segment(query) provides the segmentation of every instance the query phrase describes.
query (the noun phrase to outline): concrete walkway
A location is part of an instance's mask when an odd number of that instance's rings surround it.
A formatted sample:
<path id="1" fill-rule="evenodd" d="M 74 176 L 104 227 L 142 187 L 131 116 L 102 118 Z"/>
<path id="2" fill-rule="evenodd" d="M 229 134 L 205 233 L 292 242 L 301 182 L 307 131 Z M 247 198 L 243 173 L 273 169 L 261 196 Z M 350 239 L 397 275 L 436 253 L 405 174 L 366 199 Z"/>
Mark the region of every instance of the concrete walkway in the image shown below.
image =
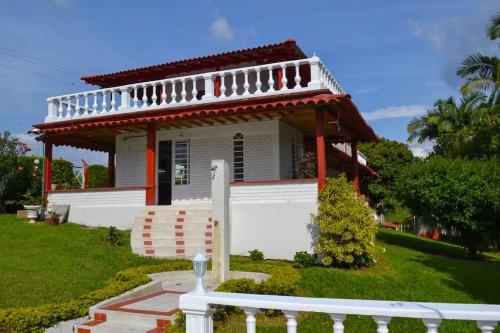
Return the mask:
<path id="1" fill-rule="evenodd" d="M 121 295 L 97 304 L 90 309 L 90 317 L 60 323 L 56 326 L 46 331 L 46 333 L 110 333 L 114 332 L 147 333 L 163 332 L 165 326 L 170 324 L 173 320 L 178 308 L 179 296 L 193 289 L 196 281 L 192 271 L 174 271 L 153 274 L 149 275 L 153 281 Z M 229 276 L 233 279 L 244 278 L 251 278 L 258 282 L 267 279 L 270 275 L 262 273 L 240 272 L 231 272 Z M 207 272 L 204 281 L 207 288 L 214 291 L 219 285 L 212 283 L 211 272 Z M 77 329 L 72 331 L 76 324 Z"/>

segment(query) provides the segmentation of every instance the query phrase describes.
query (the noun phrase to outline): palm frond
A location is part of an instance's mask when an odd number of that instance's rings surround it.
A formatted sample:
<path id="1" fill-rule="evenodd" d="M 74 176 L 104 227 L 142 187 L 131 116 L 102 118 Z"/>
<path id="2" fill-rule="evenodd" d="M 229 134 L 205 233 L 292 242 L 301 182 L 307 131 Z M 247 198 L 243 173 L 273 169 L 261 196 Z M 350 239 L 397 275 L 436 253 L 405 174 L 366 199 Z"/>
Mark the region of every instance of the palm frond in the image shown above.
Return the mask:
<path id="1" fill-rule="evenodd" d="M 491 17 L 487 29 L 488 36 L 489 36 L 491 40 L 494 40 L 500 37 L 500 12 L 497 12 L 496 14 Z"/>
<path id="2" fill-rule="evenodd" d="M 467 57 L 462 63 L 462 65 L 457 71 L 457 75 L 463 78 L 465 78 L 472 75 L 476 75 L 482 78 L 491 78 L 492 80 L 496 80 L 497 74 L 498 58 L 494 57 L 487 56 L 477 53 Z"/>

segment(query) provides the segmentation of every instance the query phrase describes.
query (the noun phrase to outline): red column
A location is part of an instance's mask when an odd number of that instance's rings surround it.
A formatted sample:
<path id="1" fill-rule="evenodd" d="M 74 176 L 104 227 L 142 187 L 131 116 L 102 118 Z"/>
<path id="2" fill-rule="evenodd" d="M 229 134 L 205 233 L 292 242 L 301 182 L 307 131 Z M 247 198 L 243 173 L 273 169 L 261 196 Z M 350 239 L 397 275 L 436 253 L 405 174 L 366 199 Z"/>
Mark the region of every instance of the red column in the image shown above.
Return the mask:
<path id="1" fill-rule="evenodd" d="M 114 187 L 115 185 L 115 151 L 112 151 L 108 152 L 108 187 Z"/>
<path id="2" fill-rule="evenodd" d="M 44 154 L 44 198 L 47 199 L 48 192 L 51 190 L 52 180 L 52 153 L 53 147 L 52 143 L 48 142 L 45 142 L 44 145 L 45 145 Z"/>
<path id="3" fill-rule="evenodd" d="M 359 182 L 358 161 L 358 157 L 357 142 L 352 140 L 351 145 L 351 149 L 352 169 L 352 178 L 354 187 L 357 194 L 361 193 L 360 192 L 359 187 Z"/>
<path id="4" fill-rule="evenodd" d="M 156 200 L 156 150 L 156 128 L 155 124 L 150 123 L 147 127 L 147 140 L 146 163 L 146 205 L 154 205 Z"/>
<path id="5" fill-rule="evenodd" d="M 324 111 L 320 108 L 316 108 L 316 147 L 317 163 L 318 185 L 318 189 L 321 191 L 325 185 L 327 173 L 326 158 L 326 149 L 324 133 Z"/>

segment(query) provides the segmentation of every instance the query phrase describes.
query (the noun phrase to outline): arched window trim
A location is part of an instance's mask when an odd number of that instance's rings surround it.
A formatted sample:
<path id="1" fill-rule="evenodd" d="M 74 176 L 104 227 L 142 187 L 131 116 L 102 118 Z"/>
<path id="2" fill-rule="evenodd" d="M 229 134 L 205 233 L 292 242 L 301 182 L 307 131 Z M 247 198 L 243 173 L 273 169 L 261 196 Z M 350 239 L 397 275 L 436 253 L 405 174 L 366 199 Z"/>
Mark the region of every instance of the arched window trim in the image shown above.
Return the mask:
<path id="1" fill-rule="evenodd" d="M 233 137 L 233 175 L 234 181 L 244 181 L 244 137 L 242 133 L 238 131 Z"/>

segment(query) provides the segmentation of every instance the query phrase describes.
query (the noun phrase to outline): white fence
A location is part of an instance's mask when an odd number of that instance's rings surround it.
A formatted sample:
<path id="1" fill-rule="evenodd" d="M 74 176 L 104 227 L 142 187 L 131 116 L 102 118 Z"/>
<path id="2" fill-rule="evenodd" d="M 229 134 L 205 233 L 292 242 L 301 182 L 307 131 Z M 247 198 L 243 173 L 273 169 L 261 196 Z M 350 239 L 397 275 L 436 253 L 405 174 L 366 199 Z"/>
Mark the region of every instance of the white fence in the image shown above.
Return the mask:
<path id="1" fill-rule="evenodd" d="M 45 121 L 50 122 L 136 111 L 143 111 L 210 102 L 218 100 L 227 100 L 257 96 L 268 95 L 311 90 L 323 88 L 339 94 L 344 92 L 330 72 L 317 56 L 311 58 L 212 72 L 138 83 L 48 98 L 48 114 Z M 287 74 L 281 76 L 281 82 L 277 82 L 274 73 L 277 69 Z M 220 84 L 220 96 L 215 95 L 215 83 Z M 306 81 L 306 73 L 310 74 Z"/>
<path id="2" fill-rule="evenodd" d="M 334 333 L 340 333 L 344 332 L 343 322 L 348 314 L 371 316 L 377 324 L 377 333 L 389 333 L 388 325 L 392 317 L 416 318 L 421 320 L 427 328 L 427 333 L 437 333 L 442 320 L 467 320 L 476 321 L 482 333 L 492 333 L 500 319 L 500 305 L 462 304 L 385 301 L 334 299 L 241 294 L 213 292 L 208 292 L 202 296 L 191 293 L 185 294 L 180 297 L 180 308 L 186 315 L 187 333 L 213 333 L 212 311 L 211 306 L 216 305 L 227 305 L 241 307 L 246 315 L 247 333 L 256 333 L 256 313 L 263 309 L 273 309 L 283 311 L 287 321 L 287 333 L 297 333 L 297 323 L 296 318 L 299 312 L 316 312 L 329 314 L 332 320 L 332 329 Z"/>

